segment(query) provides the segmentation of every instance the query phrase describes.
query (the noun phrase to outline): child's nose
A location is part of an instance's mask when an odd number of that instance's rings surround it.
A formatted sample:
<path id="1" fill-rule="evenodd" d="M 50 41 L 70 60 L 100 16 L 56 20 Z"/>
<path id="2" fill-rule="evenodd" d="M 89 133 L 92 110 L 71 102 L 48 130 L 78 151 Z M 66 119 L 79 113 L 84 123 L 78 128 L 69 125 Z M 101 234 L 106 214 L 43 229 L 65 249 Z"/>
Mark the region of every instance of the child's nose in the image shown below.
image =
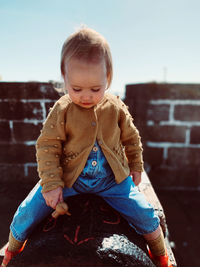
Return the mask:
<path id="1" fill-rule="evenodd" d="M 82 100 L 86 101 L 91 99 L 91 94 L 89 93 L 84 93 L 82 96 Z"/>

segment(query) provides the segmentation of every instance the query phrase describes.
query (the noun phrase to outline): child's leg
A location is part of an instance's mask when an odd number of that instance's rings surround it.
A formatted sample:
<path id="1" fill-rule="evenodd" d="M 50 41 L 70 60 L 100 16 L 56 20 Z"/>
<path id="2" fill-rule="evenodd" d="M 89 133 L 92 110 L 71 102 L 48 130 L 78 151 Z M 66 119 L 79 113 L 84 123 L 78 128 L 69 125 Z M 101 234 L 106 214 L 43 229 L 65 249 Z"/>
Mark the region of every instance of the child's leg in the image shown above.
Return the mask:
<path id="1" fill-rule="evenodd" d="M 13 252 L 17 251 L 21 249 L 24 243 L 25 242 L 21 242 L 15 239 L 11 231 L 10 231 L 9 235 L 8 246 L 8 250 L 12 252 Z"/>
<path id="2" fill-rule="evenodd" d="M 51 207 L 47 206 L 44 198 L 41 192 L 42 188 L 39 183 L 38 183 L 29 194 L 26 198 L 20 205 L 17 210 L 13 218 L 13 220 L 10 227 L 13 237 L 20 242 L 24 242 L 30 234 L 35 227 L 37 225 L 48 215 L 54 210 Z M 63 191 L 63 196 L 64 198 L 75 195 L 78 193 L 72 188 L 65 188 Z"/>
<path id="3" fill-rule="evenodd" d="M 16 255 L 22 250 L 24 243 L 36 225 L 40 223 L 45 217 L 53 211 L 53 209 L 47 206 L 41 192 L 42 188 L 38 182 L 26 198 L 20 205 L 17 210 L 13 218 L 10 228 L 9 240 L 7 249 L 6 249 L 4 258 L 1 266 L 7 266 L 8 262 Z M 65 188 L 63 191 L 63 196 L 64 198 L 78 194 L 73 188 Z"/>
<path id="4" fill-rule="evenodd" d="M 160 226 L 153 232 L 148 234 L 145 234 L 143 235 L 147 242 L 150 250 L 152 254 L 156 256 L 165 255 L 166 251 L 166 248 L 164 238 L 163 232 Z"/>
<path id="5" fill-rule="evenodd" d="M 10 231 L 8 244 L 2 264 L 2 266 L 7 266 L 8 262 L 15 256 L 20 253 L 23 247 L 25 241 L 35 225 L 41 220 L 49 213 L 51 212 L 51 208 L 47 207 L 41 192 L 41 187 L 38 183 L 29 194 L 26 198 L 20 205 L 17 210 L 14 216 L 10 227 Z"/>
<path id="6" fill-rule="evenodd" d="M 14 215 L 12 222 L 10 226 L 10 229 L 14 238 L 18 241 L 20 242 L 24 242 L 30 234 L 36 225 L 52 211 L 52 209 L 46 205 L 46 203 L 43 197 L 41 192 L 42 188 L 38 182 L 36 185 L 20 205 Z"/>
<path id="7" fill-rule="evenodd" d="M 97 194 L 101 196 L 115 209 L 125 218 L 134 229 L 146 239 L 148 245 L 151 252 L 152 258 L 155 263 L 155 257 L 165 257 L 164 262 L 162 258 L 164 264 L 160 264 L 160 258 L 158 258 L 158 263 L 157 261 L 156 266 L 171 266 L 170 263 L 168 265 L 168 259 L 166 255 L 166 248 L 162 231 L 159 224 L 159 218 L 155 214 L 153 207 L 147 202 L 144 196 L 138 189 L 134 184 L 131 177 L 129 177 L 119 184 L 114 183 L 111 187 L 102 191 Z"/>
<path id="8" fill-rule="evenodd" d="M 122 215 L 136 231 L 139 234 L 143 235 L 154 232 L 158 228 L 160 221 L 156 215 L 153 208 L 147 201 L 142 193 L 138 189 L 134 184 L 131 177 L 129 175 L 124 181 L 119 184 L 113 183 L 108 189 L 104 186 L 104 190 L 100 191 L 98 195 L 102 196 L 105 200 L 110 205 Z"/>

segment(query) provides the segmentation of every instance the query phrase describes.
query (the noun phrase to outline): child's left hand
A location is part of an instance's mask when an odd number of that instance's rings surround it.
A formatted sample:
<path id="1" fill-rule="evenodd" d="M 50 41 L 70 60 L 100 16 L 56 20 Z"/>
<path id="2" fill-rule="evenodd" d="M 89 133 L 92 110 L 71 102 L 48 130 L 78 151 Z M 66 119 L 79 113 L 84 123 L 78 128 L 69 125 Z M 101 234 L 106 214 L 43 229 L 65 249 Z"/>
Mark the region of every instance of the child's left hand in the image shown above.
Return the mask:
<path id="1" fill-rule="evenodd" d="M 131 171 L 130 174 L 131 177 L 132 175 L 132 179 L 135 185 L 138 186 L 140 184 L 141 180 L 141 172 L 133 171 Z"/>

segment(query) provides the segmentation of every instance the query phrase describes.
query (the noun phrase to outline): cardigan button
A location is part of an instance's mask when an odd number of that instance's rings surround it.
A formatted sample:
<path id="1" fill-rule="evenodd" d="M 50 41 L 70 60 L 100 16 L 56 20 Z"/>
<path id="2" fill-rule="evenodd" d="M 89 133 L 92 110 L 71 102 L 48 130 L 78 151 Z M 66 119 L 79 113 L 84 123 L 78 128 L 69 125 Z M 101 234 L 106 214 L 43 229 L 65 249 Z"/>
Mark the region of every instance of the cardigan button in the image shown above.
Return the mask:
<path id="1" fill-rule="evenodd" d="M 93 127 L 96 126 L 96 122 L 94 120 L 91 124 Z"/>
<path id="2" fill-rule="evenodd" d="M 97 152 L 98 151 L 98 147 L 94 146 L 93 149 L 94 152 Z"/>
<path id="3" fill-rule="evenodd" d="M 92 161 L 92 165 L 94 168 L 97 164 L 97 162 L 96 161 Z"/>

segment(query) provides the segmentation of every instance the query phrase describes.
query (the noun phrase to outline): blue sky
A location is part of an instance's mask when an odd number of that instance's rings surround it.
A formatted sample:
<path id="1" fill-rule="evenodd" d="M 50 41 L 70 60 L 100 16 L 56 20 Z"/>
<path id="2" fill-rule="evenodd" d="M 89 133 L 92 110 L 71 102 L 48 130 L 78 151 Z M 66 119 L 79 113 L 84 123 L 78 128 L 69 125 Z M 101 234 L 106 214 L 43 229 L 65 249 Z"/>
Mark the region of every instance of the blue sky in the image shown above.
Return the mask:
<path id="1" fill-rule="evenodd" d="M 16 0 L 0 0 L 0 74 L 2 81 L 38 81 L 61 80 L 59 65 L 61 48 L 64 41 L 68 36 L 83 23 L 103 34 L 110 44 L 113 58 L 114 70 L 114 78 L 110 91 L 123 95 L 125 84 L 145 82 L 163 82 L 200 83 L 200 0 L 194 0 L 97 0 Z"/>

